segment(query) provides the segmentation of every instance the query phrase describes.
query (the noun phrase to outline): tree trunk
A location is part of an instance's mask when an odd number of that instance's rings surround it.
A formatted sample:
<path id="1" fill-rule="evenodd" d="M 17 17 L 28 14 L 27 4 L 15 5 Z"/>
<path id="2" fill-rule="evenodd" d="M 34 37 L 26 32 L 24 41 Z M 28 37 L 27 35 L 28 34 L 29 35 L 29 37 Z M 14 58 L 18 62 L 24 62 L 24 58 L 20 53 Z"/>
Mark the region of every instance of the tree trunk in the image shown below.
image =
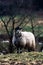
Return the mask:
<path id="1" fill-rule="evenodd" d="M 12 53 L 14 52 L 12 41 L 12 39 L 11 37 L 9 44 L 9 52 Z"/>

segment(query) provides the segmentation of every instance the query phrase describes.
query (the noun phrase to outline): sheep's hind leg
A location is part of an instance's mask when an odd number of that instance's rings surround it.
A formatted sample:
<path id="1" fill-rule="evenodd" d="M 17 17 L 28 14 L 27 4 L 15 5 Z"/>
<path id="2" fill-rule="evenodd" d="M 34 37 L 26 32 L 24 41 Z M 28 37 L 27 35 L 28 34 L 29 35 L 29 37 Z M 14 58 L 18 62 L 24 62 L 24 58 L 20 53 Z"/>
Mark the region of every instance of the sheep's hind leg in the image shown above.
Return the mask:
<path id="1" fill-rule="evenodd" d="M 28 48 L 28 52 L 31 52 L 31 50 L 32 49 Z"/>

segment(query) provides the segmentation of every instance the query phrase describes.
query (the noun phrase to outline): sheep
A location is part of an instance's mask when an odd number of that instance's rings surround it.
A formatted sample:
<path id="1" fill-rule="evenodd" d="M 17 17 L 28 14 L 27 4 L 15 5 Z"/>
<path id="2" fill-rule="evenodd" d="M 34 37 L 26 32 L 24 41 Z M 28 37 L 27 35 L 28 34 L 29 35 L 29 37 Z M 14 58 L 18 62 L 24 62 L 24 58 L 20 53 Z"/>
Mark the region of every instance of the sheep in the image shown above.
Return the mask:
<path id="1" fill-rule="evenodd" d="M 33 33 L 31 32 L 24 31 L 18 30 L 17 30 L 13 36 L 12 43 L 13 41 L 13 45 L 16 45 L 17 49 L 18 50 L 20 48 L 27 48 L 29 52 L 31 51 L 35 51 L 36 44 L 35 43 L 35 37 Z M 20 51 L 18 51 L 18 52 L 19 52 Z"/>

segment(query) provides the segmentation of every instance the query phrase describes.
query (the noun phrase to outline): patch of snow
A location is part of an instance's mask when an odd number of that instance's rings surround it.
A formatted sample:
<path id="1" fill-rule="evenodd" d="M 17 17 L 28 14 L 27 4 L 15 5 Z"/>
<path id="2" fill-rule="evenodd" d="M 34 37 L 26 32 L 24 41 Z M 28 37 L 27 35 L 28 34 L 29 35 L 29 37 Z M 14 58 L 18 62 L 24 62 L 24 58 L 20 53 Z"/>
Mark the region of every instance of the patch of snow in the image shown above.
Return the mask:
<path id="1" fill-rule="evenodd" d="M 7 40 L 3 40 L 2 43 L 9 43 L 9 41 Z"/>

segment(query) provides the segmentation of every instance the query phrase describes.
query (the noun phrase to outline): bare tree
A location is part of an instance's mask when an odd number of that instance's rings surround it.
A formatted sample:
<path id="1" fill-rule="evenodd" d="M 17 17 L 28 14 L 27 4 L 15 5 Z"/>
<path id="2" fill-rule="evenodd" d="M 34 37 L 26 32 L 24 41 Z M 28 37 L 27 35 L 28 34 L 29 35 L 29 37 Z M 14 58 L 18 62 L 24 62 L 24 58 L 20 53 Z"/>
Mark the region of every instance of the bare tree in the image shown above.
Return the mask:
<path id="1" fill-rule="evenodd" d="M 6 21 L 6 17 L 4 21 L 3 17 L 1 17 L 1 20 L 4 23 L 4 27 L 5 27 L 7 33 L 9 38 L 9 51 L 11 53 L 13 52 L 12 37 L 13 37 L 13 32 L 15 30 L 16 27 L 22 27 L 25 26 L 28 22 L 23 21 L 25 20 L 26 17 L 27 17 L 27 15 L 24 15 L 20 17 L 19 20 L 15 21 L 15 17 L 13 16 L 12 17 L 9 17 L 9 19 Z M 10 24 L 10 21 L 12 26 L 10 27 L 10 26 L 8 26 Z M 10 29 L 10 28 L 12 28 Z M 9 28 L 8 27 L 9 27 Z M 10 30 L 10 31 L 9 31 Z"/>
<path id="2" fill-rule="evenodd" d="M 4 26 L 8 35 L 9 39 L 9 43 L 10 41 L 9 46 L 9 51 L 10 53 L 14 51 L 13 50 L 12 39 L 14 27 L 14 22 L 15 22 L 13 18 L 14 17 L 10 17 L 8 21 L 7 22 L 4 20 L 3 19 L 1 16 L 1 20 L 4 24 Z M 8 23 L 9 25 L 11 18 L 12 20 L 12 27 L 10 31 L 9 31 L 8 27 Z"/>

